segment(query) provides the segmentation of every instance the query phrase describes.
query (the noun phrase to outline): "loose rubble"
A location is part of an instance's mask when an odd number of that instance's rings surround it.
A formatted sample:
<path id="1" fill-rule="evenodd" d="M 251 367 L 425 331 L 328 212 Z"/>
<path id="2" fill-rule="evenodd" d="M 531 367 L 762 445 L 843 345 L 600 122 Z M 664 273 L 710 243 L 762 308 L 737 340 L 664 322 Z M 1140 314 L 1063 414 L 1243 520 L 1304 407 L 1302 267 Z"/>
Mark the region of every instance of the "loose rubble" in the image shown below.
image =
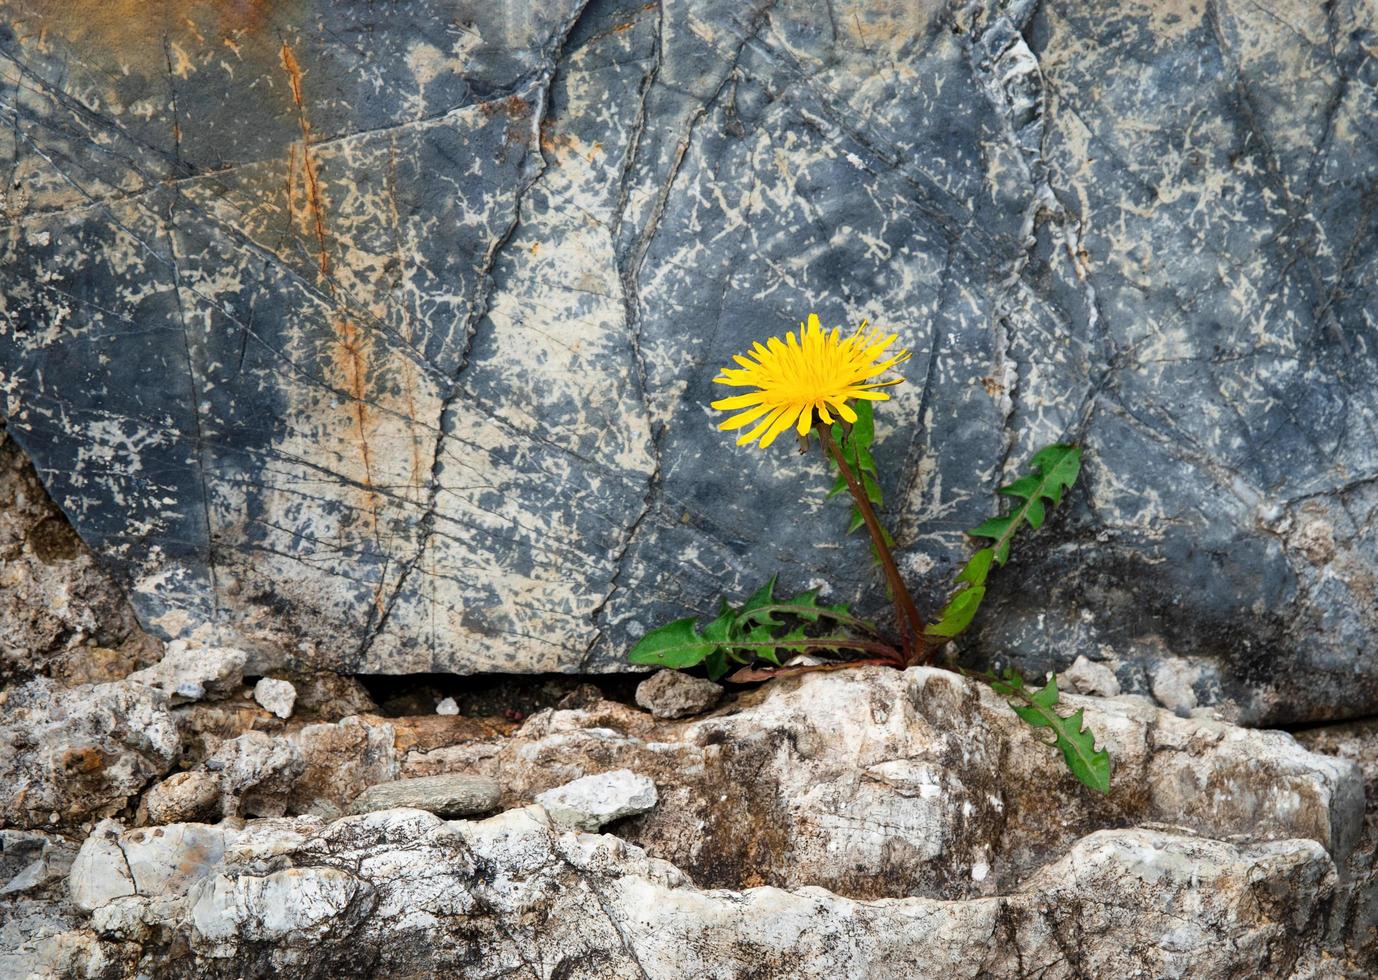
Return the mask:
<path id="1" fill-rule="evenodd" d="M 254 688 L 254 700 L 261 706 L 282 720 L 291 716 L 297 696 L 296 688 L 288 681 L 264 677 L 258 680 Z"/>
<path id="2" fill-rule="evenodd" d="M 584 689 L 521 723 L 431 714 L 393 718 L 365 712 L 328 723 L 279 717 L 237 694 L 172 706 L 167 691 L 130 680 L 65 689 L 46 679 L 4 691 L 0 797 L 9 824 L 0 866 L 14 911 L 0 927 L 0 974 L 43 977 L 315 974 L 345 977 L 442 970 L 473 977 L 540 961 L 582 977 L 652 976 L 735 975 L 749 969 L 764 977 L 1106 975 L 1312 975 L 1328 962 L 1360 976 L 1373 955 L 1373 826 L 1365 823 L 1363 775 L 1352 762 L 1304 750 L 1292 737 L 1159 710 L 1141 698 L 1068 697 L 1116 759 L 1111 795 L 1090 794 L 987 687 L 943 670 L 865 668 L 777 680 L 706 716 L 671 721 Z M 75 764 L 59 765 L 38 746 L 67 745 Z M 1331 741 L 1367 765 L 1356 737 Z"/>
<path id="3" fill-rule="evenodd" d="M 657 719 L 675 719 L 693 716 L 709 710 L 721 700 L 724 690 L 721 685 L 674 670 L 661 670 L 639 684 L 635 693 L 636 704 L 651 712 Z"/>
<path id="4" fill-rule="evenodd" d="M 178 640 L 168 644 L 163 659 L 157 664 L 129 675 L 130 682 L 143 684 L 165 692 L 173 706 L 210 698 L 222 698 L 232 693 L 242 681 L 247 654 L 234 648 L 204 647 Z"/>

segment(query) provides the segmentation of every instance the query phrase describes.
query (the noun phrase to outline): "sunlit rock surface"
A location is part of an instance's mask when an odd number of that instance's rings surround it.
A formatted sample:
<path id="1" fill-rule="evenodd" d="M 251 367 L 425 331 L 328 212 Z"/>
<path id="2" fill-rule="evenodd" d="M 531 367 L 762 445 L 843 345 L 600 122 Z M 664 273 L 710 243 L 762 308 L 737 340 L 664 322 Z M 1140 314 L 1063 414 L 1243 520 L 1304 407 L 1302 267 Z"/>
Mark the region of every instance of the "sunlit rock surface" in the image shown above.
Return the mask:
<path id="1" fill-rule="evenodd" d="M 738 450 L 712 428 L 712 376 L 732 353 L 817 309 L 827 321 L 893 324 L 914 352 L 906 384 L 880 414 L 878 455 L 904 567 L 931 610 L 969 546 L 962 533 L 999 507 L 993 490 L 1046 441 L 1073 438 L 1087 447 L 1085 477 L 1065 508 L 996 579 L 971 654 L 1010 656 L 1036 670 L 1104 659 L 1125 691 L 1148 693 L 1167 662 L 1178 708 L 1232 698 L 1244 718 L 1282 722 L 1378 708 L 1376 282 L 1378 17 L 1372 4 L 1137 3 L 611 2 L 174 2 L 155 17 L 133 2 L 13 0 L 0 10 L 0 154 L 9 164 L 0 270 L 0 411 L 79 532 L 130 589 L 146 628 L 258 652 L 259 659 L 358 671 L 613 670 L 640 630 L 782 570 L 785 581 L 880 605 L 863 542 L 838 543 L 846 507 L 822 501 L 823 461 Z"/>
<path id="2" fill-rule="evenodd" d="M 870 668 L 783 680 L 692 720 L 663 721 L 616 701 L 537 712 L 512 734 L 485 734 L 442 716 L 349 720 L 387 738 L 395 765 L 358 771 L 352 787 L 322 788 L 306 736 L 322 724 L 259 740 L 265 748 L 295 744 L 308 769 L 276 784 L 276 816 L 241 807 L 245 820 L 155 822 L 152 789 L 133 818 L 0 835 L 0 975 L 48 977 L 392 977 L 443 973 L 457 977 L 835 977 L 1372 976 L 1372 838 L 1356 848 L 1365 820 L 1361 766 L 1302 748 L 1290 736 L 1158 711 L 1134 699 L 1071 698 L 1116 760 L 1111 795 L 1101 799 L 1069 777 L 1058 758 L 985 687 L 943 671 Z M 348 816 L 320 807 L 320 795 L 376 801 L 386 794 L 432 809 L 441 784 L 487 784 L 489 819 L 448 821 L 423 809 L 395 808 Z"/>

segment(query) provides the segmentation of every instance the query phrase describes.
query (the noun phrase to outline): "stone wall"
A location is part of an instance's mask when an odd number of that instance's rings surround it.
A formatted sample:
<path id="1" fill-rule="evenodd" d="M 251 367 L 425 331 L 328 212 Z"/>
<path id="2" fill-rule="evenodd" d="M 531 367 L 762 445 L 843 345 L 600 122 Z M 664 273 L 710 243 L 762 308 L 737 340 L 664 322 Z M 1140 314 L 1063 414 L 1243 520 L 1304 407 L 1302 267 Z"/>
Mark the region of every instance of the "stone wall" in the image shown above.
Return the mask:
<path id="1" fill-rule="evenodd" d="M 148 630 L 248 647 L 259 669 L 282 664 L 369 672 L 614 671 L 639 631 L 771 575 L 883 609 L 861 540 L 838 544 L 843 505 L 823 502 L 823 461 L 736 449 L 713 429 L 711 377 L 733 352 L 818 310 L 826 322 L 891 324 L 915 352 L 905 384 L 880 412 L 878 454 L 904 568 L 932 610 L 970 546 L 962 533 L 1000 506 L 992 491 L 1046 441 L 1073 438 L 1086 446 L 1085 476 L 1066 509 L 999 574 L 968 653 L 1045 669 L 1084 655 L 1113 667 L 1126 691 L 1174 690 L 1181 706 L 1233 699 L 1243 719 L 1280 722 L 1372 712 L 1378 704 L 1374 310 L 1378 249 L 1376 10 L 1367 2 L 891 2 L 546 0 L 542 3 L 174 0 L 156 17 L 134 2 L 17 0 L 0 10 L 0 158 L 9 160 L 0 261 L 0 409 L 58 505 L 129 592 Z"/>

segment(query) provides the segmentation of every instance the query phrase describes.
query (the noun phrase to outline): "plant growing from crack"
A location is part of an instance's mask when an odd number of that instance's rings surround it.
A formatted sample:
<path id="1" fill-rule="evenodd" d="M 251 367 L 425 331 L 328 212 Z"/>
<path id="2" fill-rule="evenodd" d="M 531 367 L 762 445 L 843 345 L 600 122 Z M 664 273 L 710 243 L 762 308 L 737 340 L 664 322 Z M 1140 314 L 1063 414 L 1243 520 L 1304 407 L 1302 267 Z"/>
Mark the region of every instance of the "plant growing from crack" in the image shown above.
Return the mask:
<path id="1" fill-rule="evenodd" d="M 991 541 L 972 554 L 956 577 L 954 592 L 934 623 L 925 624 L 892 555 L 893 539 L 878 520 L 875 508 L 884 502 L 871 449 L 874 436 L 872 404 L 890 398 L 885 389 L 903 380 L 885 374 L 909 358 L 909 351 L 891 349 L 898 336 L 861 327 L 851 336 L 823 329 L 815 313 L 797 332 L 759 344 L 714 380 L 719 384 L 753 390 L 711 402 L 714 409 L 737 412 L 720 425 L 721 430 L 743 430 L 738 445 L 758 442 L 763 450 L 792 428 L 803 452 L 816 442 L 837 474 L 829 498 L 847 489 L 853 501 L 848 533 L 865 525 L 895 611 L 896 637 L 852 613 L 847 604 L 820 605 L 816 589 L 788 598 L 776 597 L 774 577 L 738 607 L 722 600 L 716 616 L 701 625 L 691 616 L 647 632 L 628 654 L 631 663 L 681 669 L 703 666 L 710 678 L 748 683 L 793 673 L 879 664 L 900 668 L 930 663 L 938 650 L 970 625 L 985 596 L 990 569 L 1007 564 L 1013 539 L 1023 525 L 1038 529 L 1076 479 L 1080 468 L 1080 448 L 1058 443 L 1042 449 L 1030 460 L 1030 472 L 997 491 L 1013 500 L 1013 507 L 968 532 L 972 537 Z M 1033 691 L 1012 668 L 1001 675 L 976 675 L 1004 697 L 1021 720 L 1048 734 L 1076 779 L 1102 794 L 1109 791 L 1111 759 L 1105 749 L 1097 750 L 1080 708 L 1069 715 L 1058 713 L 1059 693 L 1054 680 Z"/>

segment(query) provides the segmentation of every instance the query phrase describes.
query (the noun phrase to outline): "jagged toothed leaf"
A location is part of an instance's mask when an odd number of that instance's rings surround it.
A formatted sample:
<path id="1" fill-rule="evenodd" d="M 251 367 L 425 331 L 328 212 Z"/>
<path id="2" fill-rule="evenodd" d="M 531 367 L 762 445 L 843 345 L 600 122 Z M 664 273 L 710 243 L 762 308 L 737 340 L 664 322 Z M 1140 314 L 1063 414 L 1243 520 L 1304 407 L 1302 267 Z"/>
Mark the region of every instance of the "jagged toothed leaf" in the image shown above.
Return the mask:
<path id="1" fill-rule="evenodd" d="M 847 490 L 847 484 L 845 478 L 839 473 L 833 485 L 828 492 L 825 499 L 831 499 L 837 495 Z"/>
<path id="2" fill-rule="evenodd" d="M 984 586 L 968 586 L 954 595 L 942 612 L 937 623 L 930 624 L 925 630 L 926 635 L 950 638 L 955 636 L 968 626 L 980 605 L 985 592 Z"/>
<path id="3" fill-rule="evenodd" d="M 1084 725 L 1084 710 L 1079 708 L 1065 718 L 1055 711 L 1060 697 L 1055 680 L 1051 679 L 1039 691 L 1030 693 L 1017 673 L 1012 675 L 1017 681 L 991 681 L 992 688 L 1004 697 L 1017 699 L 1008 702 L 1015 714 L 1032 727 L 1051 730 L 1054 736 L 1054 746 L 1061 750 L 1068 769 L 1080 782 L 1099 793 L 1107 794 L 1110 788 L 1111 760 L 1108 750 L 1095 748 L 1095 735 Z"/>
<path id="4" fill-rule="evenodd" d="M 680 669 L 694 666 L 704 661 L 720 647 L 719 643 L 700 634 L 695 626 L 695 620 L 691 617 L 677 620 L 646 633 L 635 645 L 628 655 L 629 663 Z"/>
<path id="5" fill-rule="evenodd" d="M 854 532 L 865 524 L 864 516 L 858 507 L 853 506 L 849 523 L 847 530 L 849 534 Z"/>
<path id="6" fill-rule="evenodd" d="M 874 439 L 874 423 L 873 406 L 869 400 L 860 400 L 853 406 L 858 419 L 852 425 L 849 439 L 854 441 L 863 448 L 869 448 Z"/>
<path id="7" fill-rule="evenodd" d="M 710 680 L 716 681 L 723 677 L 732 668 L 726 651 L 718 648 L 704 660 L 705 671 Z"/>
<path id="8" fill-rule="evenodd" d="M 872 475 L 866 471 L 862 470 L 860 474 L 862 485 L 868 499 L 873 505 L 880 506 L 883 502 L 883 494 L 879 485 Z"/>
<path id="9" fill-rule="evenodd" d="M 988 519 L 976 527 L 966 532 L 969 536 L 978 537 L 987 537 L 995 539 L 999 539 L 1007 532 L 1014 521 L 1013 515 L 1003 515 Z"/>
<path id="10" fill-rule="evenodd" d="M 738 617 L 738 622 L 745 622 L 749 614 L 764 606 L 773 605 L 775 601 L 773 592 L 778 576 L 772 576 L 769 580 L 748 599 L 741 608 Z M 771 625 L 779 625 L 780 621 L 767 614 L 762 617 L 757 617 L 759 622 Z"/>

